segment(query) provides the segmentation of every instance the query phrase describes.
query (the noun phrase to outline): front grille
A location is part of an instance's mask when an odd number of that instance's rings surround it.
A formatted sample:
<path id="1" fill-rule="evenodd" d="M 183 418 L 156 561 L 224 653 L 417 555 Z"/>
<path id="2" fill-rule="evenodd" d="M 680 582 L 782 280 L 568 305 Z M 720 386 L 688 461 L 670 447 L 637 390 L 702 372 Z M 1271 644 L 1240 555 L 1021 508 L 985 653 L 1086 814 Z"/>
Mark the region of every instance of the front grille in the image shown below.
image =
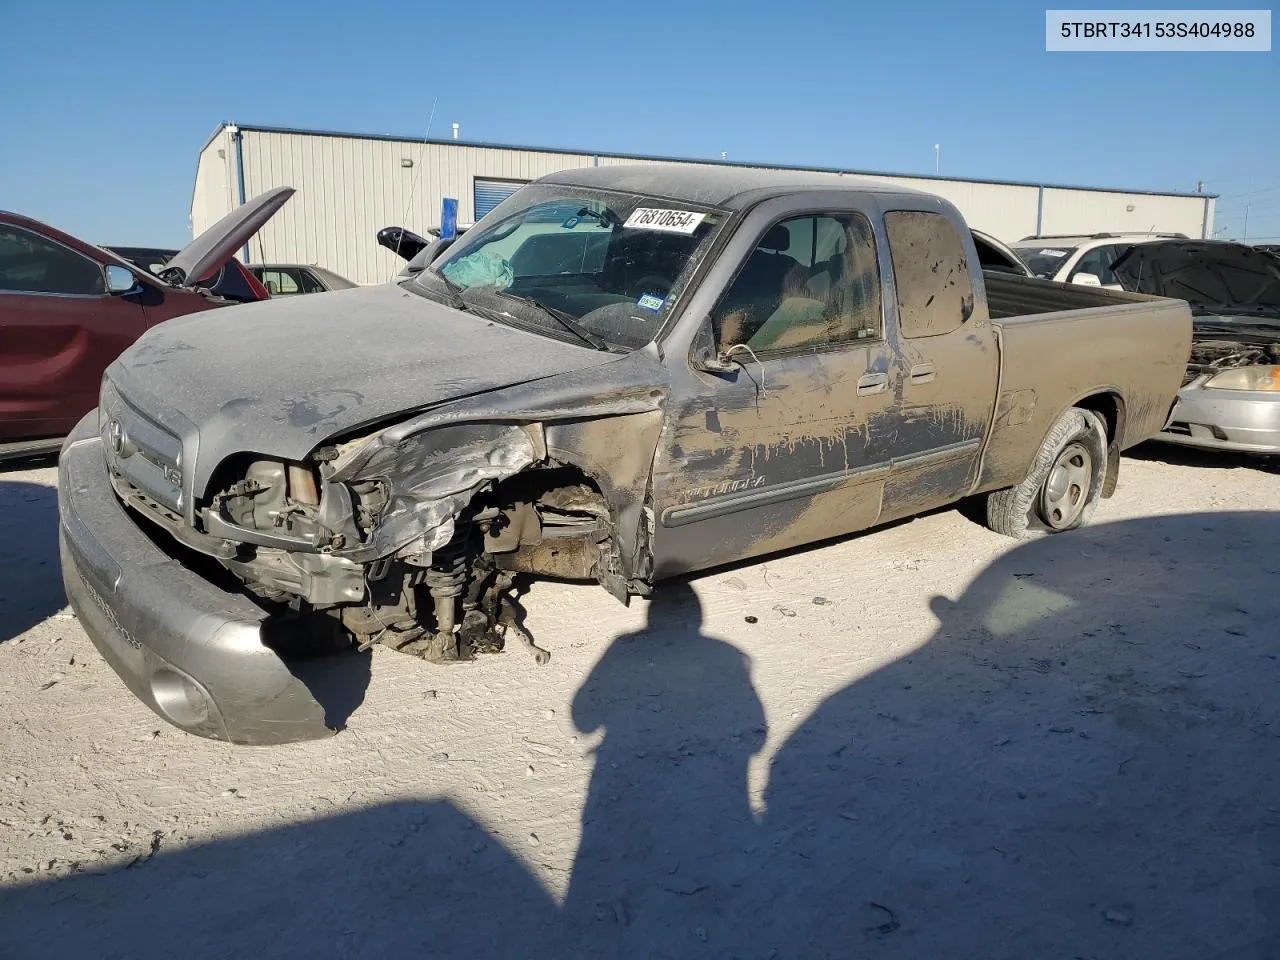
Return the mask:
<path id="1" fill-rule="evenodd" d="M 150 499 L 180 515 L 183 508 L 182 479 L 182 444 L 178 437 L 129 404 L 109 380 L 104 380 L 100 398 L 99 424 L 109 471 Z"/>

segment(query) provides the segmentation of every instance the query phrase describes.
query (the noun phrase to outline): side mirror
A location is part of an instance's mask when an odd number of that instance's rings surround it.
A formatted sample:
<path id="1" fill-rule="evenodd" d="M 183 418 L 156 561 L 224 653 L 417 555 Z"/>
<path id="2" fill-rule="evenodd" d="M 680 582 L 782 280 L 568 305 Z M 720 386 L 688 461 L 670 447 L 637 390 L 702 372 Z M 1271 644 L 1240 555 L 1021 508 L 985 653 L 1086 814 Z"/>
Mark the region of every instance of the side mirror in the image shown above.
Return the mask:
<path id="1" fill-rule="evenodd" d="M 732 373 L 739 369 L 740 363 L 726 351 L 718 354 L 708 353 L 695 355 L 693 362 L 695 368 L 705 372 L 720 374 Z"/>
<path id="2" fill-rule="evenodd" d="M 711 323 L 704 319 L 699 325 L 692 344 L 690 362 L 694 369 L 705 372 L 717 374 L 725 374 L 735 372 L 740 366 L 727 352 L 718 352 L 715 346 Z"/>
<path id="3" fill-rule="evenodd" d="M 1101 278 L 1095 274 L 1084 272 L 1073 274 L 1070 281 L 1073 284 L 1092 287 L 1102 287 Z"/>
<path id="4" fill-rule="evenodd" d="M 106 280 L 108 293 L 114 296 L 127 294 L 139 288 L 139 284 L 132 272 L 121 266 L 108 264 L 106 268 Z"/>

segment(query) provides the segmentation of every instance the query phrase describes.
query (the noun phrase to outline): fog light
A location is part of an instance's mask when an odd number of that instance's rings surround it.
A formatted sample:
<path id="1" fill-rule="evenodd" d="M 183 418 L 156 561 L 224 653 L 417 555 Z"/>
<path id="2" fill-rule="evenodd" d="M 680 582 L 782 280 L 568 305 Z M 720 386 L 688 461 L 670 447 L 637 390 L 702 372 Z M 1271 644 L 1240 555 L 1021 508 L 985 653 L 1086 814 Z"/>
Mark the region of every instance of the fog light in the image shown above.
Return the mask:
<path id="1" fill-rule="evenodd" d="M 189 678 L 167 668 L 161 668 L 154 673 L 151 679 L 152 694 L 160 711 L 175 725 L 185 728 L 201 726 L 207 723 L 211 714 L 209 695 L 201 687 Z"/>

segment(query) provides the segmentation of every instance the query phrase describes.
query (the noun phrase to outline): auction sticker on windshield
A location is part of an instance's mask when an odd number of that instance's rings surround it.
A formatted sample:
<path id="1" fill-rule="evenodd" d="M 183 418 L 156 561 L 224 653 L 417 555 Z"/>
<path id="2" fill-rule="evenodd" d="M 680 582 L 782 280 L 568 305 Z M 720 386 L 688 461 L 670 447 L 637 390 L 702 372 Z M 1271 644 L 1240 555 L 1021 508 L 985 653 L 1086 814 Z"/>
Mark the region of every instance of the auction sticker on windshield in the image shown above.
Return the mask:
<path id="1" fill-rule="evenodd" d="M 696 212 L 671 209 L 637 208 L 628 218 L 624 224 L 625 228 L 637 228 L 685 234 L 692 234 L 703 220 L 707 214 Z"/>

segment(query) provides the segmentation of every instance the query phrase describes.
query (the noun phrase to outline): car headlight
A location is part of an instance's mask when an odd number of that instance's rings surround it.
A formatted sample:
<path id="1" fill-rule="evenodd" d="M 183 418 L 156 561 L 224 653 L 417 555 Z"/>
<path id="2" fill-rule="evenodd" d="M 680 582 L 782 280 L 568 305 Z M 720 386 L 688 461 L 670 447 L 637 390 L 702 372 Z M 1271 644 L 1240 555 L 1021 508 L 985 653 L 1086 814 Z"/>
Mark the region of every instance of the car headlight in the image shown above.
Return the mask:
<path id="1" fill-rule="evenodd" d="M 1204 386 L 1208 388 L 1249 391 L 1261 391 L 1280 392 L 1280 366 L 1258 365 L 1227 370 L 1217 374 L 1205 382 Z"/>

